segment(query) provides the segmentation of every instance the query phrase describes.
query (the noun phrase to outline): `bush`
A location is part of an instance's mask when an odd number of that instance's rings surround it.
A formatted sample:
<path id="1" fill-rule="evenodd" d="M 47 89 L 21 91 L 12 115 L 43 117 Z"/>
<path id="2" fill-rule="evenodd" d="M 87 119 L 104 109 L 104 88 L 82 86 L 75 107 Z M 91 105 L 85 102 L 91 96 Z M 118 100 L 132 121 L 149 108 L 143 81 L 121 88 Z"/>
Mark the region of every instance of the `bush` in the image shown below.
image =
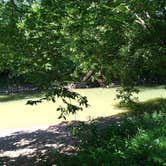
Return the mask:
<path id="1" fill-rule="evenodd" d="M 109 125 L 101 125 L 99 121 L 97 122 L 91 122 L 90 124 L 86 124 L 82 123 L 79 127 L 75 128 L 73 133 L 76 138 L 80 140 L 79 149 L 80 147 L 80 152 L 69 161 L 74 165 L 87 166 L 91 165 L 98 166 L 121 166 L 125 165 L 130 166 L 140 166 L 144 165 L 149 166 L 162 166 L 166 165 L 166 123 L 165 125 L 166 117 L 166 103 L 164 99 L 158 99 L 157 101 L 158 105 L 150 103 L 149 103 L 149 107 L 151 108 L 151 112 L 142 112 L 141 108 L 146 105 L 147 109 L 148 104 L 146 103 L 139 105 L 140 113 L 127 115 L 114 122 Z M 155 106 L 154 108 L 151 106 Z M 158 110 L 155 109 L 158 108 Z"/>

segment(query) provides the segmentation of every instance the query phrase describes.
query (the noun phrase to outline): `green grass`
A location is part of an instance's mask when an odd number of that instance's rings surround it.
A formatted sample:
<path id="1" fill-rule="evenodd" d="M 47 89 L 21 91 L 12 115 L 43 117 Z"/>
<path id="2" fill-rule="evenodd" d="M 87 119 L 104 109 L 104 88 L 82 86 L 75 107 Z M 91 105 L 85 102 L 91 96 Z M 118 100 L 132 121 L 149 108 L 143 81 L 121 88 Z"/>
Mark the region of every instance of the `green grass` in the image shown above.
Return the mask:
<path id="1" fill-rule="evenodd" d="M 55 110 L 60 103 L 59 102 L 55 104 L 50 102 L 45 102 L 36 106 L 26 106 L 27 99 L 38 98 L 43 94 L 25 93 L 24 94 L 6 95 L 0 96 L 0 129 L 18 128 L 38 126 L 48 125 L 52 125 L 63 121 L 58 119 L 59 113 Z M 76 91 L 88 97 L 89 103 L 91 105 L 89 108 L 79 112 L 75 115 L 70 115 L 66 120 L 79 120 L 81 121 L 93 119 L 100 117 L 106 117 L 118 114 L 127 111 L 124 109 L 115 107 L 118 101 L 114 100 L 116 96 L 116 88 L 105 89 L 103 88 L 96 88 L 92 89 L 77 89 Z M 151 99 L 162 97 L 166 97 L 166 91 L 163 87 L 147 88 L 141 87 L 141 91 L 139 95 L 140 97 L 140 101 L 145 101 Z"/>

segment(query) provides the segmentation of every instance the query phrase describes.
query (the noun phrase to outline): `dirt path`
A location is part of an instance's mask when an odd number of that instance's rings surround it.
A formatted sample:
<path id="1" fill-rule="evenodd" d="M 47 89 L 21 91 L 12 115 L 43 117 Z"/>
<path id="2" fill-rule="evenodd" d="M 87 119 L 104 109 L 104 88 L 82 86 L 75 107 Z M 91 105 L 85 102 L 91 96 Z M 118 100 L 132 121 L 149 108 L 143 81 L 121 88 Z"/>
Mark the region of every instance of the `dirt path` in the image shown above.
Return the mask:
<path id="1" fill-rule="evenodd" d="M 4 136 L 0 137 L 0 165 L 3 166 L 33 166 L 38 165 L 41 161 L 46 160 L 50 160 L 50 156 L 49 152 L 53 149 L 58 152 L 68 154 L 73 153 L 73 151 L 75 151 L 74 143 L 75 145 L 76 140 L 73 139 L 68 129 L 69 125 L 68 123 L 62 123 L 62 124 L 51 126 L 45 129 L 40 129 L 32 131 L 33 130 L 28 130 L 20 131 L 8 134 L 8 136 Z"/>
<path id="2" fill-rule="evenodd" d="M 45 165 L 49 166 L 53 166 L 54 161 L 58 160 L 58 157 L 63 155 L 67 156 L 75 154 L 78 150 L 76 145 L 78 145 L 80 141 L 75 139 L 77 138 L 72 137 L 70 130 L 72 126 L 76 127 L 81 123 L 83 122 L 78 121 L 74 121 L 72 122 L 67 122 L 69 123 L 64 122 L 60 124 L 43 128 L 41 129 L 25 129 L 21 131 L 13 132 L 10 130 L 2 136 L 1 134 L 0 139 L 0 166 L 45 166 Z M 105 126 L 112 124 L 110 123 L 120 122 L 120 116 L 113 116 L 111 117 L 99 118 L 94 121 L 95 123 L 99 123 L 102 128 L 102 126 L 107 127 Z M 63 161 L 64 160 L 60 161 L 63 166 Z M 89 122 L 85 122 L 83 123 L 88 123 L 89 125 Z"/>

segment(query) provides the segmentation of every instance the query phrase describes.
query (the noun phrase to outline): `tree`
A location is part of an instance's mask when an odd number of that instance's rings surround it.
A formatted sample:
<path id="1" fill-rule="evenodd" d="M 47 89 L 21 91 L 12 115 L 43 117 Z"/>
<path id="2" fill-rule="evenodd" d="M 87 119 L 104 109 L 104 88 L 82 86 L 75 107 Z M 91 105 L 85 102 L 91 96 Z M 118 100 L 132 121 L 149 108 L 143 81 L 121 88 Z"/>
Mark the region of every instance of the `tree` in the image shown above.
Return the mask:
<path id="1" fill-rule="evenodd" d="M 126 23 L 125 29 L 126 42 L 124 46 L 119 50 L 120 54 L 120 59 L 115 61 L 115 64 L 119 64 L 117 70 L 121 79 L 122 86 L 123 88 L 121 92 L 123 91 L 121 98 L 128 91 L 129 95 L 132 92 L 138 92 L 138 90 L 134 88 L 134 86 L 143 83 L 147 83 L 154 84 L 152 83 L 165 84 L 166 82 L 166 73 L 164 69 L 166 66 L 166 59 L 165 55 L 166 51 L 165 42 L 166 42 L 164 37 L 166 33 L 165 27 L 166 23 L 165 18 L 166 20 L 166 12 L 165 8 L 166 4 L 164 0 L 152 1 L 147 0 L 142 2 L 141 0 L 137 1 L 131 0 L 133 1 L 128 1 L 124 3 L 122 12 L 128 13 L 130 19 Z"/>
<path id="2" fill-rule="evenodd" d="M 92 81 L 99 79 L 103 80 L 107 83 L 115 79 L 120 80 L 122 86 L 120 98 L 127 95 L 127 101 L 132 101 L 130 98 L 133 92 L 139 92 L 134 87 L 141 82 L 151 82 L 165 83 L 166 73 L 164 70 L 166 64 L 165 61 L 165 27 L 166 21 L 165 0 L 159 0 L 154 1 L 146 0 L 131 1 L 111 0 L 98 1 L 88 0 L 82 1 L 76 0 L 64 1 L 56 0 L 26 1 L 16 0 L 18 1 L 11 0 L 7 1 L 1 1 L 0 14 L 1 12 L 0 31 L 2 37 L 0 40 L 0 50 L 2 53 L 1 71 L 8 70 L 11 76 L 16 77 L 20 76 L 26 78 L 26 81 L 30 82 L 44 89 L 49 89 L 53 85 L 55 87 L 64 85 L 71 81 L 76 81 L 82 79 L 87 73 L 92 71 Z M 67 93 L 64 88 L 58 96 L 63 92 Z M 5 65 L 7 59 L 7 67 Z"/>
<path id="3" fill-rule="evenodd" d="M 0 25 L 2 37 L 0 42 L 2 46 L 2 52 L 7 48 L 10 52 L 4 52 L 2 56 L 6 56 L 6 59 L 9 64 L 3 71 L 7 69 L 13 78 L 15 75 L 16 77 L 21 76 L 25 77 L 27 81 L 32 83 L 38 86 L 42 90 L 46 90 L 47 94 L 39 100 L 35 101 L 28 101 L 28 104 L 36 104 L 41 102 L 44 100 L 50 100 L 55 103 L 57 97 L 61 98 L 66 107 L 60 107 L 56 110 L 61 111 L 60 118 L 64 118 L 69 113 L 74 113 L 78 110 L 82 110 L 82 106 L 88 106 L 87 102 L 87 98 L 78 94 L 78 93 L 69 91 L 64 85 L 65 81 L 69 79 L 69 75 L 73 69 L 72 64 L 69 58 L 65 55 L 63 47 L 65 40 L 60 27 L 60 23 L 63 17 L 59 13 L 63 10 L 58 6 L 61 2 L 49 1 L 44 1 L 40 2 L 32 1 L 28 1 L 25 3 L 22 1 L 15 1 L 11 0 L 9 1 L 1 2 L 1 20 Z M 78 105 L 71 104 L 73 99 L 78 101 Z M 51 15 L 53 8 L 56 12 Z M 54 2 L 54 6 L 52 6 L 51 2 Z M 4 63 L 1 64 L 4 66 Z"/>

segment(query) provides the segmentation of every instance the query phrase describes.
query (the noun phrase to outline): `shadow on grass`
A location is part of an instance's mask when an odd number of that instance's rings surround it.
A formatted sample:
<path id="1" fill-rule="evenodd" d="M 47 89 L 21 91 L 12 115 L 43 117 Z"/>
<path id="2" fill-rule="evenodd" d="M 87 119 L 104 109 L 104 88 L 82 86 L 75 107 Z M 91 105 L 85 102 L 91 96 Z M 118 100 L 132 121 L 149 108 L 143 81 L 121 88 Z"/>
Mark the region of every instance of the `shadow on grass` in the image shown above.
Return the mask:
<path id="1" fill-rule="evenodd" d="M 154 98 L 156 99 L 151 99 L 144 102 L 136 102 L 129 105 L 127 104 L 122 105 L 118 104 L 114 106 L 122 109 L 126 109 L 130 111 L 129 114 L 135 113 L 134 114 L 140 113 L 139 114 L 147 112 L 148 113 L 153 113 L 155 111 L 160 111 L 163 106 L 166 106 L 166 99 L 164 98 Z"/>
<path id="2" fill-rule="evenodd" d="M 27 92 L 25 93 L 21 93 L 9 94 L 3 95 L 5 94 L 1 95 L 0 96 L 0 102 L 8 102 L 12 101 L 21 100 L 27 99 L 28 101 L 28 99 L 37 98 L 41 97 L 43 94 L 44 93 L 34 92 L 36 93 L 32 92 Z"/>
<path id="3" fill-rule="evenodd" d="M 111 166 L 125 166 L 123 165 L 132 166 L 161 166 L 166 165 L 166 99 L 161 99 L 161 98 L 142 103 L 138 103 L 133 107 L 129 109 L 135 109 L 129 113 L 125 113 L 111 117 L 94 119 L 93 121 L 87 122 L 73 122 L 64 126 L 62 123 L 62 125 L 54 126 L 44 131 L 39 131 L 28 133 L 23 132 L 17 133 L 7 137 L 0 138 L 0 150 L 1 154 L 6 154 L 6 156 L 0 157 L 1 164 L 11 165 L 13 166 L 18 165 L 33 166 L 37 165 L 42 166 L 52 166 L 53 164 L 59 166 Z M 24 149 L 36 149 L 35 153 L 22 155 L 14 158 L 10 157 L 9 152 Z M 66 151 L 70 151 L 70 153 L 66 153 Z M 60 149 L 62 145 L 63 150 Z M 72 145 L 75 148 L 71 148 Z"/>
<path id="4" fill-rule="evenodd" d="M 134 105 L 135 106 L 130 108 L 135 110 L 133 111 L 137 111 L 141 113 L 142 112 L 144 113 L 145 111 L 151 113 L 149 112 L 160 111 L 164 105 L 165 107 L 166 105 L 166 99 L 162 98 L 159 98 L 155 99 L 149 100 L 145 102 L 137 103 Z"/>

